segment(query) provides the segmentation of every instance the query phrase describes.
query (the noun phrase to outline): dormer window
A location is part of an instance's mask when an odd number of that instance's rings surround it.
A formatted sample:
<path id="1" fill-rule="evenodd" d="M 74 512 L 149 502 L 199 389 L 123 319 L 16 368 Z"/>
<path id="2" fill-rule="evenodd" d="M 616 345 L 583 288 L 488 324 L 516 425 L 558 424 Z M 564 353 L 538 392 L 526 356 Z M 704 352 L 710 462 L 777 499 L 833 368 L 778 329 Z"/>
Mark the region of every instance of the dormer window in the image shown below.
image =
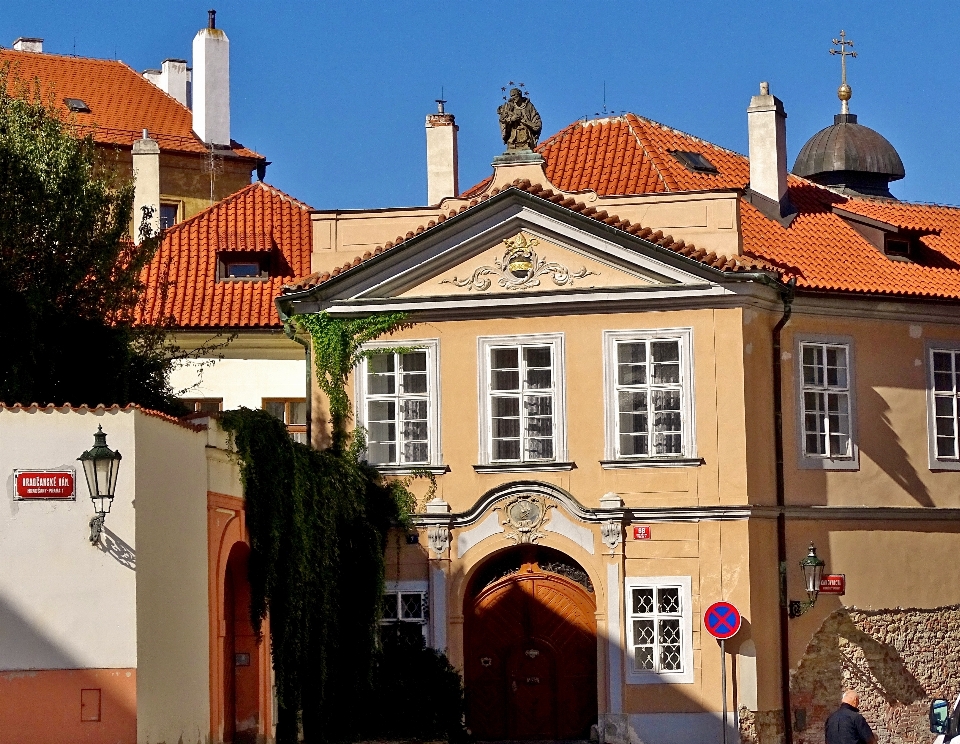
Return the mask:
<path id="1" fill-rule="evenodd" d="M 885 253 L 889 256 L 909 258 L 911 251 L 911 242 L 909 238 L 900 236 L 895 236 L 887 235 L 885 241 Z"/>
<path id="2" fill-rule="evenodd" d="M 91 109 L 89 107 L 82 99 L 74 98 L 64 98 L 63 100 L 65 105 L 71 112 L 82 113 L 91 113 Z"/>
<path id="3" fill-rule="evenodd" d="M 711 162 L 702 154 L 698 152 L 688 151 L 670 151 L 670 154 L 675 158 L 689 170 L 700 173 L 713 174 L 718 174 L 718 170 L 715 165 Z"/>
<path id="4" fill-rule="evenodd" d="M 219 281 L 264 281 L 270 278 L 270 254 L 265 252 L 251 252 L 227 251 L 218 253 L 218 271 L 217 275 Z"/>

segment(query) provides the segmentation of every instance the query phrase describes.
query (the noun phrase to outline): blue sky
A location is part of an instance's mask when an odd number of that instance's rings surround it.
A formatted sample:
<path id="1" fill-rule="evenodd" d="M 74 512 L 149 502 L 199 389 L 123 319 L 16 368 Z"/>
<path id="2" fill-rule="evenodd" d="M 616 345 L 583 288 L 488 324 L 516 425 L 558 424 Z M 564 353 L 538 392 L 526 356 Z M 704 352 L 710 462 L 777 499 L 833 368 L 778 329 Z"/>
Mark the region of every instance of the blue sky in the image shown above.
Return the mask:
<path id="1" fill-rule="evenodd" d="M 760 81 L 767 79 L 787 110 L 790 166 L 803 143 L 838 113 L 839 61 L 826 52 L 843 27 L 861 55 L 850 63 L 851 111 L 894 143 L 905 164 L 907 178 L 892 187 L 903 199 L 960 204 L 960 151 L 957 140 L 960 4 L 944 2 L 787 2 L 553 1 L 536 3 L 488 1 L 460 2 L 264 2 L 216 0 L 148 4 L 117 0 L 34 0 L 5 3 L 0 19 L 0 44 L 8 47 L 17 36 L 43 36 L 46 51 L 123 60 L 141 72 L 168 57 L 190 58 L 191 38 L 205 24 L 207 7 L 218 8 L 218 25 L 231 37 L 232 136 L 272 160 L 266 180 L 319 209 L 413 205 L 426 202 L 424 116 L 434 110 L 441 86 L 460 127 L 460 179 L 464 188 L 489 175 L 491 159 L 503 149 L 495 114 L 503 84 L 523 80 L 543 118 L 545 137 L 581 117 L 602 112 L 605 83 L 607 110 L 629 110 L 741 152 L 747 151 L 746 108 Z"/>

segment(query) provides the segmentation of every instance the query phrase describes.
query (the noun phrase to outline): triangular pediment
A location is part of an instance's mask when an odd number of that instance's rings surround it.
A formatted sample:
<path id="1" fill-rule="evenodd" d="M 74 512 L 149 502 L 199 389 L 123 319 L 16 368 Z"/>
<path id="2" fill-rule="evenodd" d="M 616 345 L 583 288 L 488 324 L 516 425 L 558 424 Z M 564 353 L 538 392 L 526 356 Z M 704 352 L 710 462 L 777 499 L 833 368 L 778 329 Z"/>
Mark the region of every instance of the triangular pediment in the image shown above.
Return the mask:
<path id="1" fill-rule="evenodd" d="M 564 291 L 602 288 L 648 286 L 659 283 L 652 278 L 620 266 L 606 258 L 541 236 L 530 230 L 520 230 L 515 234 L 451 266 L 437 265 L 438 273 L 399 294 L 404 297 L 424 297 L 469 294 L 514 294 L 533 291 Z"/>
<path id="2" fill-rule="evenodd" d="M 354 312 L 388 308 L 443 308 L 447 311 L 482 309 L 491 301 L 498 307 L 519 304 L 546 307 L 556 303 L 602 301 L 631 297 L 637 299 L 737 293 L 744 282 L 727 282 L 722 272 L 589 218 L 512 189 L 368 259 L 313 289 L 287 296 L 284 312 L 314 312 L 326 308 Z"/>

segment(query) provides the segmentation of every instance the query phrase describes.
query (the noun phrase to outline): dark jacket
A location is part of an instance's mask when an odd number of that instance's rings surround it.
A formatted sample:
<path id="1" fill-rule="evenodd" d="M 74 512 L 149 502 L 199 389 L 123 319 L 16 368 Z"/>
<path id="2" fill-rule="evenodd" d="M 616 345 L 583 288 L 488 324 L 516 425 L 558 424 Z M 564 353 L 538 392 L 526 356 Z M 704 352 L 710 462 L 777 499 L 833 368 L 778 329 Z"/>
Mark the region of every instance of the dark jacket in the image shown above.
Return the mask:
<path id="1" fill-rule="evenodd" d="M 828 718 L 825 727 L 825 744 L 865 744 L 874 738 L 873 733 L 863 716 L 859 713 L 858 709 L 846 703 L 842 703 L 839 709 Z"/>

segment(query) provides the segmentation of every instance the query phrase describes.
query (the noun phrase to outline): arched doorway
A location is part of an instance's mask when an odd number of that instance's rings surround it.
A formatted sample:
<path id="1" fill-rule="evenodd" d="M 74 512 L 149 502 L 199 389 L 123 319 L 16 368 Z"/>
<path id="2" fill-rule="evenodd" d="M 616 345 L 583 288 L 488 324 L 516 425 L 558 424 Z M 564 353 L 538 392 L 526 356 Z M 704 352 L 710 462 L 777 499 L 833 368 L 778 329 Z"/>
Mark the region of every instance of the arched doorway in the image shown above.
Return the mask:
<path id="1" fill-rule="evenodd" d="M 245 543 L 237 543 L 232 547 L 226 566 L 224 581 L 224 626 L 225 632 L 223 640 L 223 744 L 255 744 L 260 728 L 259 713 L 259 698 L 260 680 L 259 647 L 250 619 L 250 588 L 247 571 L 249 548 Z"/>
<path id="2" fill-rule="evenodd" d="M 464 608 L 464 667 L 468 727 L 479 740 L 557 740 L 588 739 L 590 726 L 597 721 L 596 634 L 596 601 L 589 578 L 580 565 L 558 551 L 533 545 L 517 547 L 496 557 L 478 571 L 469 587 Z"/>

